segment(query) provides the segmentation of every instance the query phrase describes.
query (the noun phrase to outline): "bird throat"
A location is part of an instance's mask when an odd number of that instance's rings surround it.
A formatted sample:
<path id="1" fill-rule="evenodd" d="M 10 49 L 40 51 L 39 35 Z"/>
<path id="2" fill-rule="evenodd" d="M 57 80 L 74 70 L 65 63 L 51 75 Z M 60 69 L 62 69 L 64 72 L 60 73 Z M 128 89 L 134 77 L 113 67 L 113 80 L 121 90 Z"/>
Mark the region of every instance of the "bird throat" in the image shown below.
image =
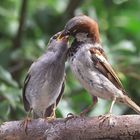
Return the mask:
<path id="1" fill-rule="evenodd" d="M 93 43 L 93 41 L 89 36 L 88 38 L 88 33 L 82 32 L 78 33 L 76 33 L 74 37 L 75 38 L 72 43 L 71 46 L 68 51 L 68 57 L 72 57 L 80 48 L 80 47 L 84 46 L 81 44 L 88 43 Z"/>
<path id="2" fill-rule="evenodd" d="M 82 42 L 77 41 L 77 39 L 74 39 L 72 43 L 70 48 L 68 50 L 68 58 L 73 57 L 80 48 L 81 47 L 81 43 L 82 44 L 84 43 Z"/>

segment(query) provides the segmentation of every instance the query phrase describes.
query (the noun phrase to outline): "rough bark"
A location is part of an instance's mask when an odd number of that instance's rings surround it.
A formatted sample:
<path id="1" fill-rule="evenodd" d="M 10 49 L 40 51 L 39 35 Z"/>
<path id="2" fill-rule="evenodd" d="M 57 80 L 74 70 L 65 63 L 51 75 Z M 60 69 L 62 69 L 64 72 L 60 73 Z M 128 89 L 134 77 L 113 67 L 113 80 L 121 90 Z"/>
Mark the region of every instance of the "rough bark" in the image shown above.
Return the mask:
<path id="1" fill-rule="evenodd" d="M 86 117 L 79 117 L 70 119 L 66 121 L 66 119 L 57 119 L 52 122 L 47 122 L 47 120 L 42 119 L 32 120 L 28 125 L 27 133 L 26 135 L 24 127 L 20 125 L 22 121 L 18 121 L 6 122 L 0 126 L 0 140 L 52 140 L 97 140 L 101 139 L 106 140 L 128 140 L 135 139 L 139 140 L 140 138 L 140 116 L 138 115 L 125 115 L 123 116 L 112 116 L 112 122 L 109 126 L 107 118 L 104 122 L 101 118 L 97 117 L 88 118 Z"/>

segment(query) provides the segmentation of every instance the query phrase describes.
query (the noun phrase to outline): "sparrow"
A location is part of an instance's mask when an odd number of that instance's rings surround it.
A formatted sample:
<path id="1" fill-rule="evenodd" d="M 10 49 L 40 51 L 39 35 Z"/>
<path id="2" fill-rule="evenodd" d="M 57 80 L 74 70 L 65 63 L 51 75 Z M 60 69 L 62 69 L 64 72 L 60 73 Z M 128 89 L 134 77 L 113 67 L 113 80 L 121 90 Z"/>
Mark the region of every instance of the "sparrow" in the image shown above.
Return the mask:
<path id="1" fill-rule="evenodd" d="M 55 118 L 55 113 L 56 107 L 58 104 L 63 94 L 64 89 L 65 71 L 65 66 L 66 56 L 68 48 L 68 39 L 66 36 L 60 39 L 58 38 L 61 32 L 60 32 L 56 34 L 49 40 L 48 47 L 45 53 L 34 62 L 33 63 L 29 69 L 27 76 L 25 79 L 23 90 L 23 99 L 24 107 L 27 112 L 31 112 L 32 110 L 33 117 L 34 119 L 41 118 Z"/>
<path id="2" fill-rule="evenodd" d="M 121 82 L 110 64 L 105 53 L 100 41 L 100 37 L 99 32 L 98 25 L 96 21 L 85 15 L 82 15 L 74 17 L 67 22 L 61 35 L 60 34 L 60 38 L 68 35 L 73 37 L 74 39 L 68 51 L 68 61 L 70 65 L 71 70 L 74 75 L 82 85 L 90 94 L 93 98 L 97 100 L 97 97 L 112 101 L 108 114 L 112 114 L 112 109 L 115 102 L 122 103 L 128 106 L 134 110 L 139 114 L 140 114 L 140 107 L 128 97 L 124 88 Z"/>

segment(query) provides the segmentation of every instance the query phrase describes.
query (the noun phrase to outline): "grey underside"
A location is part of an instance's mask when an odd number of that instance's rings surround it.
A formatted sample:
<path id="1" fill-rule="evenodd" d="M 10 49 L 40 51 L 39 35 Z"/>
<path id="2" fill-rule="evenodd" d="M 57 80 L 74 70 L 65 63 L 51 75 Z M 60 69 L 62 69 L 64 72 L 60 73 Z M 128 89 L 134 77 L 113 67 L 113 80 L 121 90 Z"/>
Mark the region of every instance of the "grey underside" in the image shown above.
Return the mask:
<path id="1" fill-rule="evenodd" d="M 25 91 L 25 95 L 27 100 L 29 104 L 29 106 L 28 111 L 31 107 L 33 110 L 34 114 L 36 114 L 35 116 L 43 117 L 45 112 L 43 111 L 45 110 L 49 107 L 53 106 L 55 103 L 61 91 L 62 85 L 64 81 L 64 66 L 65 61 L 56 61 L 59 59 L 53 57 L 54 54 L 50 52 L 41 57 L 39 60 L 33 63 L 29 71 L 30 78 L 26 87 Z"/>
<path id="2" fill-rule="evenodd" d="M 94 45 L 90 44 L 87 43 L 86 46 L 83 47 L 81 46 L 78 51 L 74 54 L 74 56 L 69 58 L 70 66 L 72 70 L 72 71 L 75 76 L 80 82 L 83 86 L 91 95 L 99 97 L 105 99 L 113 99 L 114 97 L 118 97 L 118 98 L 122 95 L 122 91 L 117 88 L 116 87 L 109 79 L 105 76 L 96 68 L 94 63 L 93 63 L 91 54 L 89 50 L 89 48 L 91 48 L 95 47 Z M 83 45 L 85 45 L 84 43 Z"/>

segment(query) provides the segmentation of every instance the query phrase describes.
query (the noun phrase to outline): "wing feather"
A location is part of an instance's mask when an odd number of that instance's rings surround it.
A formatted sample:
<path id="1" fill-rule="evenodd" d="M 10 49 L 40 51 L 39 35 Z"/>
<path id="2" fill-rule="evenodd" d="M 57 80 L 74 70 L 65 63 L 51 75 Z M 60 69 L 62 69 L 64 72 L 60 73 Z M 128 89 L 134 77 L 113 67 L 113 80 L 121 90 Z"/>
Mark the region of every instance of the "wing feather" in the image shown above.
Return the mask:
<path id="1" fill-rule="evenodd" d="M 63 94 L 65 86 L 64 82 L 63 82 L 60 93 L 57 98 L 55 103 L 49 106 L 45 111 L 45 116 L 43 117 L 50 117 L 53 112 L 53 111 L 55 107 L 56 106 L 57 106 Z"/>
<path id="2" fill-rule="evenodd" d="M 30 105 L 26 97 L 26 88 L 30 79 L 31 76 L 30 73 L 28 73 L 25 79 L 24 84 L 23 90 L 22 94 L 24 107 L 26 111 L 29 111 L 30 109 Z"/>
<path id="3" fill-rule="evenodd" d="M 96 48 L 92 48 L 91 47 L 90 52 L 92 55 L 92 60 L 94 61 L 94 65 L 95 64 L 97 69 L 107 78 L 118 88 L 124 91 L 123 85 L 122 84 L 118 77 L 109 63 L 105 57 L 104 58 L 105 53 L 103 52 L 102 52 Z"/>

